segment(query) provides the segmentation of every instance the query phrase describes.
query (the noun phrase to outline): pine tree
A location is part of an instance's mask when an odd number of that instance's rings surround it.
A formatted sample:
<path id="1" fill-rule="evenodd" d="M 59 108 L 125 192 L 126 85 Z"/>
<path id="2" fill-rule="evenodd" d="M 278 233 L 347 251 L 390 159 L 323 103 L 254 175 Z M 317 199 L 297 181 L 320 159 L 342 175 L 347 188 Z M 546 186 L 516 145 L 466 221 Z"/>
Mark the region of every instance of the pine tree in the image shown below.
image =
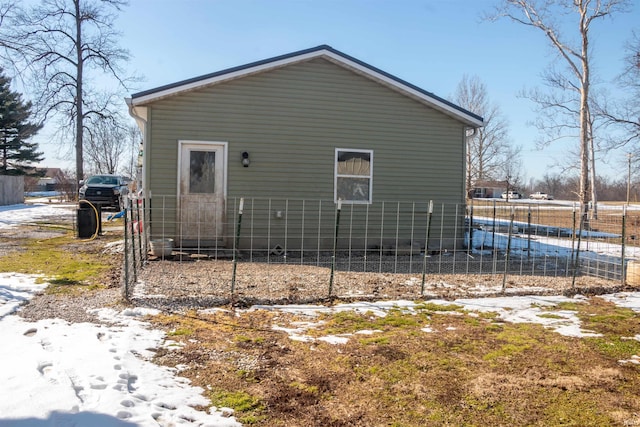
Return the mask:
<path id="1" fill-rule="evenodd" d="M 31 164 L 43 160 L 43 153 L 38 151 L 37 143 L 30 142 L 30 138 L 40 130 L 43 126 L 29 121 L 32 114 L 30 102 L 23 102 L 21 94 L 10 90 L 11 79 L 5 76 L 0 68 L 0 174 L 7 175 L 30 175 L 38 173 Z"/>

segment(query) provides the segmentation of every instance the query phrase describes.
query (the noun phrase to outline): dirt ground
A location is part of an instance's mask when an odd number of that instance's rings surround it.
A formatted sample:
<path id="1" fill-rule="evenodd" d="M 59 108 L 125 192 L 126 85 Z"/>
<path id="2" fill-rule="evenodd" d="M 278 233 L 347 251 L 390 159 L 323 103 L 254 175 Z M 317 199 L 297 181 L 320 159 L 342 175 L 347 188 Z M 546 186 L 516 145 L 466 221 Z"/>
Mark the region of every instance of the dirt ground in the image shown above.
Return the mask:
<path id="1" fill-rule="evenodd" d="M 296 264 L 237 263 L 235 281 L 233 277 L 234 263 L 228 260 L 199 260 L 195 261 L 155 260 L 147 263 L 138 276 L 138 282 L 132 293 L 133 301 L 159 304 L 170 301 L 173 306 L 181 304 L 186 307 L 201 307 L 232 304 L 238 306 L 248 306 L 254 304 L 291 304 L 324 302 L 332 300 L 350 301 L 355 299 L 366 301 L 385 299 L 447 299 L 503 295 L 598 294 L 622 290 L 619 281 L 583 276 L 578 276 L 574 283 L 572 277 L 534 275 L 498 274 L 426 274 L 416 273 L 383 273 L 335 271 L 332 278 L 331 268 Z"/>

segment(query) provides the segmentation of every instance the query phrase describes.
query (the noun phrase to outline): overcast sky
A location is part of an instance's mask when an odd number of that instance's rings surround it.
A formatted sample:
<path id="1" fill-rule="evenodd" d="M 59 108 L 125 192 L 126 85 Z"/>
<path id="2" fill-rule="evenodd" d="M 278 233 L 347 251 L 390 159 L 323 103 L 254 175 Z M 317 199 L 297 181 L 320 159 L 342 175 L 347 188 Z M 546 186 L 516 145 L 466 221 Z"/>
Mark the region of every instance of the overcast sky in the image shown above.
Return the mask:
<path id="1" fill-rule="evenodd" d="M 539 86 L 541 73 L 556 56 L 540 31 L 507 21 L 489 22 L 482 19 L 483 14 L 490 13 L 498 0 L 321 0 L 131 0 L 116 22 L 123 34 L 121 45 L 129 50 L 133 58 L 128 69 L 145 77 L 131 93 L 267 58 L 325 44 L 445 98 L 452 97 L 463 75 L 476 75 L 486 84 L 491 99 L 500 106 L 509 124 L 512 143 L 522 146 L 526 177 L 541 177 L 556 158 L 567 155 L 566 147 L 560 143 L 540 151 L 534 148 L 538 130 L 526 124 L 535 119 L 534 103 L 516 96 L 524 89 Z M 622 69 L 623 48 L 633 29 L 640 30 L 640 9 L 634 0 L 631 12 L 596 22 L 592 28 L 592 40 L 595 80 L 607 85 Z M 48 157 L 46 165 L 55 167 L 55 146 L 43 136 L 40 142 Z M 601 165 L 599 170 L 613 175 L 620 168 L 619 159 L 625 159 L 623 154 L 609 158 L 612 168 Z"/>

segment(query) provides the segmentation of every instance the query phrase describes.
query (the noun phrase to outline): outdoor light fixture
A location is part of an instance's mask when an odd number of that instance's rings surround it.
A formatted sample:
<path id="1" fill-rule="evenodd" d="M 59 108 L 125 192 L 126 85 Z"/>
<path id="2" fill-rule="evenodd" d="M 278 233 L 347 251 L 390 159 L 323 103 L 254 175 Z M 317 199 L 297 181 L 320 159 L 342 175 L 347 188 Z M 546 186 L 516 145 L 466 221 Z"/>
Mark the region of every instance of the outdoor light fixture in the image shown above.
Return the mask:
<path id="1" fill-rule="evenodd" d="M 250 165 L 249 154 L 249 153 L 245 151 L 243 152 L 242 153 L 242 164 L 244 167 L 248 167 Z"/>

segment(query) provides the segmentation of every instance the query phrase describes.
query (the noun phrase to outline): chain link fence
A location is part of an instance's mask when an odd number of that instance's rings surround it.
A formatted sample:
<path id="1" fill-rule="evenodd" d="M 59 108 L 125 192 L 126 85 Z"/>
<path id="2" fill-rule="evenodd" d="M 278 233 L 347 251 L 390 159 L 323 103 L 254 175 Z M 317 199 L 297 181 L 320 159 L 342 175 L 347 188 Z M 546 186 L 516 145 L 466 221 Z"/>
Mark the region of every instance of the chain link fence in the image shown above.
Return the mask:
<path id="1" fill-rule="evenodd" d="M 330 201 L 257 198 L 229 198 L 224 208 L 204 201 L 197 209 L 209 214 L 187 215 L 179 210 L 174 196 L 155 196 L 151 200 L 131 199 L 125 217 L 124 293 L 126 297 L 152 290 L 165 295 L 170 289 L 183 297 L 206 293 L 216 301 L 227 301 L 238 293 L 247 298 L 255 294 L 272 295 L 271 301 L 289 301 L 303 289 L 314 288 L 306 300 L 348 295 L 381 295 L 378 285 L 409 286 L 406 297 L 426 296 L 434 287 L 473 280 L 503 292 L 518 278 L 530 278 L 529 283 L 561 283 L 565 289 L 575 288 L 585 277 L 603 280 L 614 286 L 624 287 L 640 253 L 638 245 L 640 212 L 621 206 L 600 206 L 598 218 L 582 219 L 578 206 L 569 204 L 489 201 L 473 201 L 468 205 L 454 205 L 431 201 L 409 202 L 381 202 L 363 205 L 343 204 Z M 222 224 L 214 225 L 211 218 L 222 218 Z M 163 291 L 153 286 L 164 282 Z"/>

